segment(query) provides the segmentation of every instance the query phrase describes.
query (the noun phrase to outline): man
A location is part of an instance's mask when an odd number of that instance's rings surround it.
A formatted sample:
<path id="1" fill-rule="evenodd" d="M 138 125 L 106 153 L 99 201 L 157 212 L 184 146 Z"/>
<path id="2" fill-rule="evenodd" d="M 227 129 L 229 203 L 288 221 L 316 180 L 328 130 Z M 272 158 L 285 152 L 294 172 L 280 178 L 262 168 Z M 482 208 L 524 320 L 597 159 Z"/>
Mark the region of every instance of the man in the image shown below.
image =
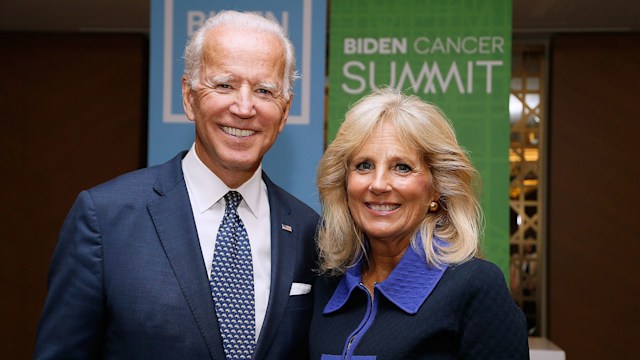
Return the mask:
<path id="1" fill-rule="evenodd" d="M 210 19 L 194 34 L 185 51 L 186 68 L 182 83 L 184 111 L 195 124 L 195 142 L 191 149 L 164 164 L 124 175 L 80 194 L 64 223 L 50 269 L 49 291 L 38 332 L 35 358 L 200 359 L 250 358 L 261 359 L 298 359 L 307 357 L 307 340 L 315 250 L 313 240 L 319 217 L 313 210 L 271 182 L 261 169 L 261 161 L 284 127 L 291 104 L 295 65 L 293 47 L 278 25 L 257 15 L 237 12 L 223 12 Z M 240 289 L 250 295 L 246 302 L 239 300 Z M 240 341 L 236 342 L 236 328 L 243 330 Z"/>

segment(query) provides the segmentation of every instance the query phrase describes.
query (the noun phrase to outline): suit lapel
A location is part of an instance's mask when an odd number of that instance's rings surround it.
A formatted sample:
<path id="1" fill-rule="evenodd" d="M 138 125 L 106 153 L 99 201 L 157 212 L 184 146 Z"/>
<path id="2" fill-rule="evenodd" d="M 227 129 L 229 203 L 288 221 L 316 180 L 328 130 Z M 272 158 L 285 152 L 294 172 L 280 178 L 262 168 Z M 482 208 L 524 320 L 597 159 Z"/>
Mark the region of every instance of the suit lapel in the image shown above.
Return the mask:
<path id="1" fill-rule="evenodd" d="M 213 359 L 224 359 L 224 353 L 218 327 L 216 322 L 213 302 L 205 269 L 202 259 L 202 255 L 191 207 L 181 168 L 181 160 L 184 154 L 165 164 L 153 189 L 161 196 L 147 205 L 148 209 L 157 231 L 160 240 L 199 329 Z"/>
<path id="2" fill-rule="evenodd" d="M 290 286 L 293 280 L 296 260 L 295 232 L 283 230 L 283 225 L 292 225 L 291 209 L 279 195 L 278 190 L 268 178 L 263 173 L 263 178 L 267 186 L 271 216 L 271 244 L 272 248 L 271 263 L 271 290 L 263 327 L 257 344 L 255 358 L 262 359 L 267 357 L 267 352 L 276 334 L 287 304 L 289 296 Z"/>

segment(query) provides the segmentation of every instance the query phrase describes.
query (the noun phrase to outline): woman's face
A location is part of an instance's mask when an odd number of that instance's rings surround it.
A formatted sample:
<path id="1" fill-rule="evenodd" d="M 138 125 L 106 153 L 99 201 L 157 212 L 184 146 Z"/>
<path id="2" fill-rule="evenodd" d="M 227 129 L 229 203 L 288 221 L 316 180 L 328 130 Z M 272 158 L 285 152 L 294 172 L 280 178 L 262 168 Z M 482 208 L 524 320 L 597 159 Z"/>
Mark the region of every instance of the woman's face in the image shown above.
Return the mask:
<path id="1" fill-rule="evenodd" d="M 373 132 L 362 147 L 351 160 L 347 177 L 347 187 L 348 205 L 353 219 L 371 241 L 379 241 L 408 242 L 427 213 L 429 203 L 435 198 L 429 170 L 416 150 L 409 147 L 397 135 L 391 125 L 384 124 Z"/>

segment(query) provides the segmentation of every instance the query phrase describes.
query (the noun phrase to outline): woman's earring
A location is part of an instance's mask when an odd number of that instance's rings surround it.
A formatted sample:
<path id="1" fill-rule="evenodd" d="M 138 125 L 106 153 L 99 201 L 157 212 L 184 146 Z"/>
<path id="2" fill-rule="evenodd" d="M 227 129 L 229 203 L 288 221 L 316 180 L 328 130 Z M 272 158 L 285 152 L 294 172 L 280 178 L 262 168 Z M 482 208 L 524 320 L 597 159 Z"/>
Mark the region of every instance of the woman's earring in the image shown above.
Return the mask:
<path id="1" fill-rule="evenodd" d="M 432 201 L 429 205 L 429 212 L 435 212 L 439 209 L 439 205 L 436 201 Z"/>

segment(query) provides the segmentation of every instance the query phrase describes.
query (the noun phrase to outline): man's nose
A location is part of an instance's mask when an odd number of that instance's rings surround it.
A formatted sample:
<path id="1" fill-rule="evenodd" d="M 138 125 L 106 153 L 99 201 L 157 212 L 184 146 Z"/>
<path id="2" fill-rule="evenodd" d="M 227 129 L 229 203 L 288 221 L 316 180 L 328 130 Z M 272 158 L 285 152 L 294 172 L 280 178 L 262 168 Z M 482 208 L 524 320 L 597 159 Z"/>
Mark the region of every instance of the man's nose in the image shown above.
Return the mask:
<path id="1" fill-rule="evenodd" d="M 230 108 L 231 112 L 239 117 L 244 118 L 249 118 L 255 115 L 256 111 L 255 110 L 254 96 L 252 90 L 245 86 L 242 86 L 237 92 L 233 103 Z"/>

